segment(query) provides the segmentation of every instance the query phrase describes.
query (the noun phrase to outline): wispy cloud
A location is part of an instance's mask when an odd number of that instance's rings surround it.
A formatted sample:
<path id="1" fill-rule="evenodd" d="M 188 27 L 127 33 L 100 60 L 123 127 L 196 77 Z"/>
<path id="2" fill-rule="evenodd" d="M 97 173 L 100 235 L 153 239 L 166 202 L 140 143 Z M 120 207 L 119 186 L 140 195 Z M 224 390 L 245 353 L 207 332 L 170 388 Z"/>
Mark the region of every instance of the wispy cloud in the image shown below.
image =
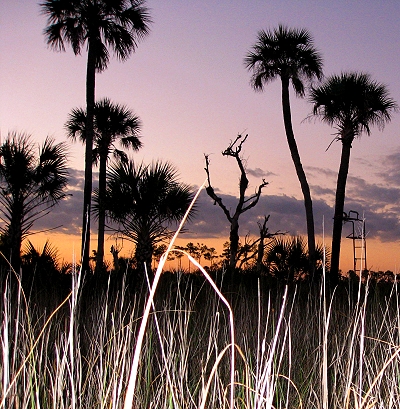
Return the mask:
<path id="1" fill-rule="evenodd" d="M 382 158 L 381 166 L 383 166 L 383 170 L 377 172 L 377 176 L 378 176 L 385 182 L 392 186 L 396 186 L 400 187 L 400 149 L 396 149 L 393 153 Z M 373 170 L 376 166 L 376 164 L 371 164 Z"/>
<path id="2" fill-rule="evenodd" d="M 266 178 L 272 176 L 276 176 L 278 175 L 272 172 L 266 171 L 265 171 L 258 167 L 254 169 L 248 168 L 246 170 L 248 175 L 255 176 L 253 177 L 260 178 Z"/>

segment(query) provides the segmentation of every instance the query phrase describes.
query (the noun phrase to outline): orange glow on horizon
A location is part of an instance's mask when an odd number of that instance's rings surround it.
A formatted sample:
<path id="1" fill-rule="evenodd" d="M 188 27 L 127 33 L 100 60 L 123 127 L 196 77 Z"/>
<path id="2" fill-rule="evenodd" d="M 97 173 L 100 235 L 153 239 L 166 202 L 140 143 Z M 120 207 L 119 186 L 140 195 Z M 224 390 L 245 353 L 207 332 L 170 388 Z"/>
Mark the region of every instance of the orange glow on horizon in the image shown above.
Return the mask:
<path id="1" fill-rule="evenodd" d="M 378 240 L 371 239 L 367 241 L 367 269 L 375 271 L 383 271 L 390 270 L 394 272 L 400 272 L 400 256 L 397 256 L 399 247 L 399 243 L 384 243 Z M 80 258 L 80 248 L 81 244 L 80 237 L 62 234 L 54 233 L 50 235 L 47 233 L 39 233 L 27 238 L 32 242 L 36 249 L 40 250 L 47 240 L 54 247 L 58 250 L 59 261 L 71 262 L 75 259 L 79 264 Z M 133 244 L 127 240 L 120 238 L 116 241 L 115 237 L 107 236 L 105 242 L 105 260 L 111 264 L 113 259 L 110 250 L 112 245 L 118 245 L 121 249 L 120 256 L 128 258 L 132 256 L 134 248 Z M 222 253 L 224 244 L 229 238 L 212 239 L 208 238 L 194 238 L 178 237 L 175 245 L 184 246 L 190 242 L 197 244 L 205 244 L 209 247 L 214 247 L 217 251 L 218 256 Z M 342 239 L 341 260 L 340 269 L 345 272 L 353 269 L 353 251 L 351 239 Z M 97 239 L 95 235 L 92 235 L 91 244 L 91 249 L 97 249 Z M 188 268 L 189 261 L 182 258 L 182 265 L 184 269 Z M 177 266 L 175 262 L 169 262 L 167 267 L 173 268 Z M 321 243 L 322 239 L 317 237 L 317 243 Z M 210 264 L 203 259 L 204 265 Z M 329 241 L 326 246 L 331 246 Z"/>

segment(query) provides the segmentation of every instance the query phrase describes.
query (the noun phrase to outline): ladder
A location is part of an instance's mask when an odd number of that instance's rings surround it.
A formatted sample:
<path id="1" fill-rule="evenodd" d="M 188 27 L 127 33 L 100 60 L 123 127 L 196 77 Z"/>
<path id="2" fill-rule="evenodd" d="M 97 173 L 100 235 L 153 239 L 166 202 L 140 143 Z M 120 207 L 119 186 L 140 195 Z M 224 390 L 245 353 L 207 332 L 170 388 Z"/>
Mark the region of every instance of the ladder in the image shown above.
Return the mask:
<path id="1" fill-rule="evenodd" d="M 344 213 L 343 218 L 344 223 L 351 223 L 352 227 L 352 232 L 345 237 L 353 240 L 353 258 L 354 262 L 353 267 L 355 273 L 360 272 L 360 274 L 365 270 L 367 270 L 366 253 L 366 246 L 365 219 L 360 219 L 358 212 L 350 210 L 348 214 Z"/>

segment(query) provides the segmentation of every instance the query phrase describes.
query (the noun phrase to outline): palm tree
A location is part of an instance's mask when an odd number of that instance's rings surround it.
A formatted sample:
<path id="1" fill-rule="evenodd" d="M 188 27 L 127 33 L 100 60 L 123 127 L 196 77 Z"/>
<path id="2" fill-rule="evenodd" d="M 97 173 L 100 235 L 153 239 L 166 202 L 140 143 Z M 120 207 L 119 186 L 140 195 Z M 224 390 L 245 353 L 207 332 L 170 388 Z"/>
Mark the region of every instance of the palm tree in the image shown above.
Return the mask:
<path id="1" fill-rule="evenodd" d="M 171 224 L 179 222 L 187 210 L 193 198 L 192 189 L 187 185 L 179 182 L 176 169 L 169 163 L 156 162 L 150 165 L 142 165 L 137 166 L 131 160 L 126 163 L 122 162 L 114 163 L 107 175 L 107 188 L 105 206 L 108 217 L 119 225 L 113 229 L 119 231 L 136 245 L 135 256 L 139 269 L 145 264 L 150 273 L 152 257 L 155 245 L 171 236 Z M 98 212 L 98 195 L 95 195 L 95 211 Z"/>
<path id="2" fill-rule="evenodd" d="M 123 161 L 127 162 L 127 156 L 125 152 L 116 148 L 114 143 L 118 140 L 123 148 L 131 148 L 136 151 L 142 146 L 139 137 L 141 126 L 141 121 L 134 113 L 125 106 L 113 103 L 107 98 L 105 98 L 95 104 L 94 115 L 94 141 L 93 160 L 99 162 L 99 179 L 98 198 L 99 202 L 98 213 L 98 243 L 96 255 L 96 271 L 98 271 L 103 267 L 104 253 L 105 209 L 103 205 L 106 191 L 106 173 L 108 160 L 111 153 L 116 157 Z M 77 137 L 85 144 L 86 139 L 86 112 L 80 108 L 73 109 L 65 126 L 67 131 L 67 136 L 75 141 Z"/>
<path id="3" fill-rule="evenodd" d="M 392 113 L 397 109 L 397 104 L 389 95 L 386 86 L 372 80 L 370 75 L 364 73 L 351 72 L 330 76 L 320 87 L 311 87 L 310 100 L 314 106 L 313 114 L 338 130 L 336 139 L 342 141 L 342 150 L 337 182 L 333 228 L 331 255 L 330 282 L 334 286 L 339 280 L 339 264 L 344 205 L 346 184 L 349 167 L 350 153 L 354 139 L 364 132 L 370 135 L 370 125 L 377 125 L 382 130 L 386 122 L 390 121 Z"/>
<path id="4" fill-rule="evenodd" d="M 49 285 L 49 280 L 53 280 L 57 277 L 61 276 L 70 275 L 73 267 L 71 263 L 63 261 L 60 264 L 58 248 L 54 247 L 47 239 L 42 249 L 35 248 L 31 241 L 28 240 L 27 244 L 23 250 L 21 255 L 22 265 L 24 267 L 32 273 L 31 275 L 41 275 L 44 279 L 42 283 L 41 282 L 43 288 Z"/>
<path id="5" fill-rule="evenodd" d="M 85 164 L 85 178 L 83 212 L 82 233 L 82 267 L 87 270 L 89 266 L 90 220 L 92 185 L 92 167 L 93 121 L 95 101 L 95 73 L 104 71 L 107 67 L 109 62 L 109 49 L 110 47 L 120 60 L 126 60 L 136 48 L 139 41 L 149 33 L 149 25 L 151 21 L 144 0 L 46 0 L 40 4 L 43 13 L 48 17 L 47 26 L 44 32 L 48 44 L 57 51 L 65 51 L 65 43 L 71 44 L 74 53 L 78 56 L 86 43 L 87 51 L 86 97 L 87 124 L 86 129 Z"/>
<path id="6" fill-rule="evenodd" d="M 268 244 L 266 254 L 266 262 L 270 273 L 274 275 L 277 279 L 282 280 L 289 283 L 293 282 L 296 277 L 298 278 L 307 273 L 308 261 L 307 253 L 303 239 L 300 237 L 293 237 L 289 238 L 275 238 Z"/>
<path id="7" fill-rule="evenodd" d="M 39 150 L 39 156 L 34 154 L 35 145 L 27 134 L 10 133 L 0 148 L 0 220 L 4 223 L 0 228 L 5 246 L 11 254 L 10 261 L 15 270 L 19 271 L 21 261 L 20 256 L 22 240 L 30 234 L 30 230 L 35 222 L 49 213 L 50 209 L 66 196 L 65 189 L 67 185 L 67 166 L 66 147 L 64 143 L 55 144 L 52 139 L 47 138 Z"/>
<path id="8" fill-rule="evenodd" d="M 322 79 L 322 58 L 314 46 L 312 37 L 306 29 L 292 29 L 279 25 L 276 29 L 269 31 L 261 30 L 258 34 L 258 41 L 244 59 L 247 69 L 253 72 L 251 83 L 255 90 L 262 91 L 265 85 L 278 78 L 281 79 L 283 117 L 287 140 L 294 165 L 304 198 L 307 225 L 308 241 L 308 249 L 312 271 L 314 271 L 315 253 L 315 240 L 313 210 L 310 190 L 300 157 L 292 126 L 289 86 L 291 82 L 295 93 L 299 97 L 305 97 L 305 82 L 310 82 L 315 78 Z"/>

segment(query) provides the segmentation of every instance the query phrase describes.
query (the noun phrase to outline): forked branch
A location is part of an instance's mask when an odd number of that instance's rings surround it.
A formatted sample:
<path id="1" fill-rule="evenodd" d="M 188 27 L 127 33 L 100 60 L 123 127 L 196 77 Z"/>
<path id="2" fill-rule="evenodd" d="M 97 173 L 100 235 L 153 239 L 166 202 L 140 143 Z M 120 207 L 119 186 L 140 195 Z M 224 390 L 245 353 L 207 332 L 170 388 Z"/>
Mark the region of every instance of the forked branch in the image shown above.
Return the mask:
<path id="1" fill-rule="evenodd" d="M 239 199 L 234 213 L 232 215 L 222 200 L 216 193 L 211 183 L 209 165 L 210 164 L 209 155 L 205 155 L 205 168 L 208 183 L 206 189 L 207 194 L 214 200 L 214 204 L 218 204 L 224 213 L 231 226 L 230 229 L 230 258 L 229 267 L 233 269 L 236 265 L 239 242 L 239 236 L 238 232 L 239 226 L 239 218 L 241 214 L 252 208 L 258 203 L 263 189 L 268 183 L 264 179 L 254 194 L 246 199 L 245 195 L 249 184 L 245 167 L 241 155 L 242 147 L 248 136 L 247 133 L 243 138 L 243 135 L 239 134 L 236 139 L 229 144 L 228 148 L 222 152 L 222 156 L 230 156 L 236 159 L 240 172 L 239 195 Z"/>

